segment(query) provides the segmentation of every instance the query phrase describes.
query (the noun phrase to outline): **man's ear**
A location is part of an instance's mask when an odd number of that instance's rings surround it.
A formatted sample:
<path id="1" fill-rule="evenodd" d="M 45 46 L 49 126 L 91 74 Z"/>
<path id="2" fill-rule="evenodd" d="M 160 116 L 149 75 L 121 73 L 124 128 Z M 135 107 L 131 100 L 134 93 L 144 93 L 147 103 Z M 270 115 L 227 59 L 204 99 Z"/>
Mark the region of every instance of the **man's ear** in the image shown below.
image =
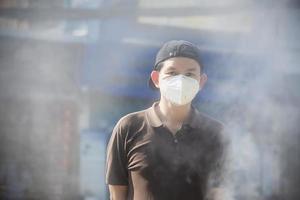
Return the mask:
<path id="1" fill-rule="evenodd" d="M 151 77 L 152 81 L 157 88 L 159 88 L 159 71 L 153 70 L 151 73 Z"/>
<path id="2" fill-rule="evenodd" d="M 200 80 L 199 84 L 201 89 L 203 88 L 205 84 L 208 79 L 207 75 L 204 73 L 200 76 Z"/>

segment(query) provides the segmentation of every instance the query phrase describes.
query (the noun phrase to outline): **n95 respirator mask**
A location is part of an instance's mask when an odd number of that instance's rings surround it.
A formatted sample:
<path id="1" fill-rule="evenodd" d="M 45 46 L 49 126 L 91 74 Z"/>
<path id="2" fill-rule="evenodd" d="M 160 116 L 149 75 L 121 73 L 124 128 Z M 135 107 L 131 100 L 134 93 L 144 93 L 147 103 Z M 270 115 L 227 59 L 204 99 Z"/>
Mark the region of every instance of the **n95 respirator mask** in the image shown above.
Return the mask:
<path id="1" fill-rule="evenodd" d="M 190 103 L 196 95 L 200 89 L 199 82 L 196 80 L 187 76 L 183 75 L 175 75 L 177 76 L 168 77 L 164 79 L 161 80 L 160 85 L 160 90 L 162 95 L 168 100 L 172 103 L 178 105 L 184 105 Z"/>

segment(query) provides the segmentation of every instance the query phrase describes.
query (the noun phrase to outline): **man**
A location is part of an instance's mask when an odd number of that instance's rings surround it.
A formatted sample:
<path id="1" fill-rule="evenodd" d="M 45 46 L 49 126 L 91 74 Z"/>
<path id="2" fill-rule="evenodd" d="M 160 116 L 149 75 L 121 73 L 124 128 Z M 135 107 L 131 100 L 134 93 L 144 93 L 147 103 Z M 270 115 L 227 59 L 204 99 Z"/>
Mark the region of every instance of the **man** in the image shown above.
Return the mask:
<path id="1" fill-rule="evenodd" d="M 206 84 L 207 76 L 203 71 L 198 47 L 188 41 L 180 40 L 173 40 L 164 44 L 157 54 L 155 64 L 149 80 L 149 86 L 160 91 L 161 97 L 159 102 L 155 102 L 151 108 L 137 112 L 128 114 L 119 120 L 114 129 L 107 150 L 107 168 L 106 181 L 109 186 L 110 200 L 189 200 L 216 199 L 223 199 L 222 186 L 224 178 L 224 172 L 226 145 L 223 132 L 223 125 L 218 121 L 199 112 L 191 103 L 198 92 Z"/>

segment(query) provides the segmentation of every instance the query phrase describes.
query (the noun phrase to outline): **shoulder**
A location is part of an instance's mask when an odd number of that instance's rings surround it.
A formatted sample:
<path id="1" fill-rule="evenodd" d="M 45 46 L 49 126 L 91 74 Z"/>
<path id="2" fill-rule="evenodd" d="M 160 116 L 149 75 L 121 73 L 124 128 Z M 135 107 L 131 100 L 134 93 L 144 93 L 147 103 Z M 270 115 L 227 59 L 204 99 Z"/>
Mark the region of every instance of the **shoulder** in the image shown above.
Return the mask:
<path id="1" fill-rule="evenodd" d="M 228 127 L 222 122 L 208 115 L 201 112 L 198 112 L 198 115 L 199 125 L 202 126 L 202 130 L 207 133 L 206 136 L 214 141 L 225 151 L 229 150 L 230 145 L 232 144 L 230 132 L 228 129 Z"/>
<path id="2" fill-rule="evenodd" d="M 145 124 L 146 119 L 146 115 L 147 109 L 143 109 L 145 110 L 136 111 L 136 112 L 129 113 L 119 119 L 119 120 L 116 124 L 114 128 L 114 130 L 120 130 L 123 132 L 127 130 L 131 130 L 132 131 L 136 127 L 140 127 L 144 124 Z"/>
<path id="3" fill-rule="evenodd" d="M 225 124 L 222 122 L 208 115 L 201 112 L 198 112 L 197 116 L 198 124 L 198 128 L 200 135 L 202 135 L 200 138 L 204 139 L 209 144 L 214 144 L 215 149 L 218 153 L 219 149 L 221 154 L 221 151 L 224 156 L 227 152 L 230 146 L 231 142 L 231 138 L 229 134 L 228 130 Z M 205 137 L 201 137 L 205 135 Z"/>
<path id="4" fill-rule="evenodd" d="M 126 115 L 121 118 L 120 119 L 117 124 L 121 125 L 122 126 L 129 126 L 133 124 L 135 124 L 142 121 L 146 120 L 145 117 L 146 109 L 142 110 L 126 114 Z"/>
<path id="5" fill-rule="evenodd" d="M 198 132 L 205 135 L 207 139 L 211 139 L 215 141 L 219 141 L 225 144 L 230 143 L 230 137 L 228 129 L 224 123 L 219 120 L 212 117 L 204 113 L 197 110 L 196 115 L 197 129 L 201 131 Z"/>
<path id="6" fill-rule="evenodd" d="M 225 127 L 224 123 L 204 113 L 197 110 L 196 113 L 196 117 L 197 123 L 199 128 L 207 130 L 213 130 L 219 132 L 223 131 L 225 128 Z"/>

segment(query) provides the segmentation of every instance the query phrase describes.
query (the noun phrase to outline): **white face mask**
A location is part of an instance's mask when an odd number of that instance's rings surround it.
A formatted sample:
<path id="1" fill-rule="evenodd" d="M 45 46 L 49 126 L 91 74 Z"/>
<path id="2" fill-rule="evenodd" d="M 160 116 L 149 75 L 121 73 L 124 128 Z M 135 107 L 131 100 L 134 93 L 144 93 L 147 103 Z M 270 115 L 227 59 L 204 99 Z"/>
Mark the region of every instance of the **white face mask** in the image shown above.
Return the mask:
<path id="1" fill-rule="evenodd" d="M 168 100 L 172 103 L 176 104 L 177 105 L 184 105 L 190 103 L 196 95 L 200 89 L 199 82 L 196 80 L 192 78 L 182 75 L 178 75 L 170 77 L 161 80 L 160 85 L 160 90 L 162 95 Z"/>

